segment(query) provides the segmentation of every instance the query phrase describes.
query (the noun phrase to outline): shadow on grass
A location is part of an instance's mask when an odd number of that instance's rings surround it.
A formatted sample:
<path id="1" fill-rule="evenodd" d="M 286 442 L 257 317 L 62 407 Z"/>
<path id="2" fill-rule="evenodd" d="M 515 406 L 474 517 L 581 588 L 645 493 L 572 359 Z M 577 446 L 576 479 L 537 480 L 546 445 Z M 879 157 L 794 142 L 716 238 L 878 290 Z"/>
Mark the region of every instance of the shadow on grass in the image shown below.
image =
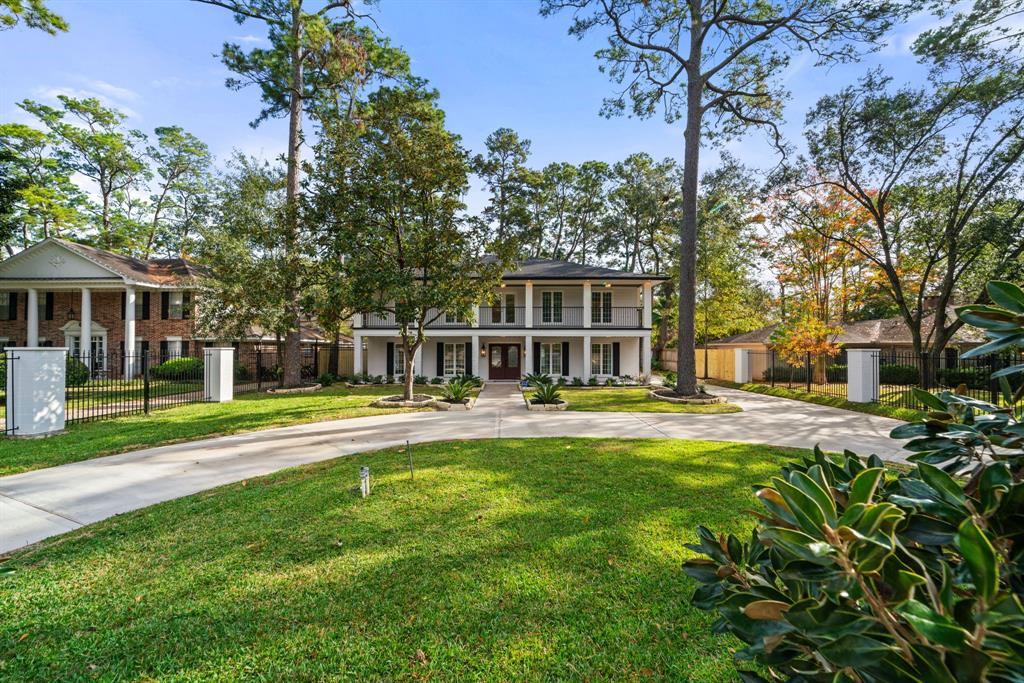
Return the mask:
<path id="1" fill-rule="evenodd" d="M 696 524 L 723 530 L 744 531 L 753 523 L 738 511 L 753 505 L 749 485 L 766 479 L 790 453 L 782 449 L 702 442 L 549 439 L 438 443 L 413 447 L 415 479 L 410 480 L 406 453 L 395 449 L 304 467 L 141 510 L 42 544 L 14 558 L 15 573 L 0 584 L 10 608 L 0 615 L 0 669 L 21 679 L 242 677 L 257 671 L 262 678 L 391 680 L 425 677 L 447 680 L 620 680 L 651 676 L 669 679 L 732 680 L 728 638 L 710 635 L 708 619 L 687 604 L 694 585 L 679 571 Z M 376 489 L 365 501 L 352 492 L 360 465 L 370 465 Z"/>

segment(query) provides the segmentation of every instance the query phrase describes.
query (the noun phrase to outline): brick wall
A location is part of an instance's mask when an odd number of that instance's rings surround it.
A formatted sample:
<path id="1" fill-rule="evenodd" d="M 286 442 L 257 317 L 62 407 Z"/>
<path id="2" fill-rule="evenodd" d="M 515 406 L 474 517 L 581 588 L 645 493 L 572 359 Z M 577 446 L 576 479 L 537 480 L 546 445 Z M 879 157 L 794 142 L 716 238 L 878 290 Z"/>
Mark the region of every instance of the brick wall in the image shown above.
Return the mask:
<path id="1" fill-rule="evenodd" d="M 191 341 L 194 327 L 193 319 L 161 319 L 161 292 L 153 291 L 150 296 L 151 300 L 148 320 L 141 319 L 141 315 L 136 318 L 136 339 L 149 341 L 150 347 L 154 351 L 159 348 L 159 342 L 171 337 L 179 337 L 184 341 Z M 98 324 L 107 329 L 108 352 L 119 352 L 124 336 L 124 321 L 121 314 L 121 291 L 92 290 L 92 319 L 94 326 Z M 54 346 L 62 346 L 65 342 L 62 327 L 68 323 L 67 314 L 70 308 L 74 310 L 74 319 L 81 321 L 81 294 L 75 291 L 54 292 L 53 320 L 47 320 L 41 315 L 39 321 L 39 334 L 41 339 L 52 341 Z M 26 294 L 18 291 L 18 304 L 17 321 L 0 321 L 0 335 L 19 345 L 24 345 L 27 340 L 27 324 L 25 312 Z M 40 304 L 44 302 L 45 293 L 40 289 L 39 294 Z M 136 298 L 141 301 L 142 291 L 137 289 Z"/>

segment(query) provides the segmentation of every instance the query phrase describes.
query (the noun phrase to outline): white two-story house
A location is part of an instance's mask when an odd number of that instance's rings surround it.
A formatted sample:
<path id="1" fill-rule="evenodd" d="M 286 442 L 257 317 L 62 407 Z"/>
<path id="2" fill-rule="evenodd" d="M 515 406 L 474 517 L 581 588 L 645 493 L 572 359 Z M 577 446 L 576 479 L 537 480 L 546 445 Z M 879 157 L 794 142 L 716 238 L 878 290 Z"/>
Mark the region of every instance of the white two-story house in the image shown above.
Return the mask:
<path id="1" fill-rule="evenodd" d="M 651 375 L 652 286 L 667 278 L 548 259 L 529 259 L 505 275 L 491 302 L 478 307 L 475 319 L 465 320 L 441 312 L 427 328 L 428 339 L 414 359 L 416 374 L 428 377 L 448 377 L 469 373 L 490 381 L 517 381 L 529 373 L 543 373 L 555 377 L 605 380 L 609 377 Z M 356 315 L 353 321 L 353 339 L 356 350 L 354 365 L 355 374 L 401 375 L 405 364 L 393 314 Z"/>

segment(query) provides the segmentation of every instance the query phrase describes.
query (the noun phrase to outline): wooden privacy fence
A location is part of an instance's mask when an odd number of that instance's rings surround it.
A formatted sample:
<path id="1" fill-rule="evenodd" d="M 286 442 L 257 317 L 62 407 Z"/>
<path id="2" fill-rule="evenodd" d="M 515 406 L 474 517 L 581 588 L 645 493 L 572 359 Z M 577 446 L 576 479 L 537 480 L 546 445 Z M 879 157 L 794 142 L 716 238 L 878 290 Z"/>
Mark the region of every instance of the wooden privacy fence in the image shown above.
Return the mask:
<path id="1" fill-rule="evenodd" d="M 735 381 L 735 349 L 707 349 L 707 371 L 705 375 L 705 350 L 699 347 L 695 352 L 697 376 L 703 378 L 711 378 L 729 381 Z M 664 349 L 661 354 L 661 365 L 664 370 L 677 372 L 677 349 Z"/>

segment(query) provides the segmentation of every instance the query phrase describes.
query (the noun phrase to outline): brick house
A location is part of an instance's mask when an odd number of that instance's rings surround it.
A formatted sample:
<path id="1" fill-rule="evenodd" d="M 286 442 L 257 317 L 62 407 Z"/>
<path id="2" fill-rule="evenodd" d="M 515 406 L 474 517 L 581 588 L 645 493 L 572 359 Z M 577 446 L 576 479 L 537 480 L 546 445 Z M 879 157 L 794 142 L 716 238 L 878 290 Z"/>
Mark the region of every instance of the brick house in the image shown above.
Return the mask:
<path id="1" fill-rule="evenodd" d="M 185 355 L 197 355 L 202 346 L 214 340 L 196 337 L 193 317 L 197 284 L 203 273 L 201 268 L 182 258 L 143 260 L 64 240 L 48 238 L 0 263 L 0 348 L 18 346 L 66 346 L 72 354 L 92 358 L 93 368 L 102 369 L 107 357 L 159 353 L 159 360 Z M 314 324 L 303 328 L 303 342 L 322 342 L 326 339 Z M 274 340 L 257 332 L 234 344 L 259 344 Z M 83 346 L 82 338 L 92 342 Z"/>

